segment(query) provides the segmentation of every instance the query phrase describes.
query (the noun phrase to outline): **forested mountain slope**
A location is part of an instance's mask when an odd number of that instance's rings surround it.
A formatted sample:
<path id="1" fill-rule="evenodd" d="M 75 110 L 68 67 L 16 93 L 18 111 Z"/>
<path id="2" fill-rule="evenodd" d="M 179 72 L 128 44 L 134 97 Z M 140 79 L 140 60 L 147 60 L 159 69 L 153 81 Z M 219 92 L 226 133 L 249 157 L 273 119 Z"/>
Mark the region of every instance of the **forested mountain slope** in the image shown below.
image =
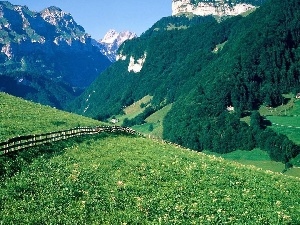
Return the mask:
<path id="1" fill-rule="evenodd" d="M 251 148 L 252 143 L 270 151 L 274 158 L 283 160 L 291 157 L 291 147 L 284 143 L 285 138 L 274 134 L 267 130 L 260 132 L 263 125 L 261 119 L 256 113 L 252 113 L 252 125 L 250 130 L 239 120 L 245 110 L 255 110 L 261 105 L 275 106 L 284 103 L 283 93 L 297 93 L 299 89 L 299 25 L 298 21 L 300 6 L 298 1 L 280 1 L 274 0 L 269 2 L 272 4 L 263 6 L 255 12 L 242 20 L 234 28 L 218 58 L 213 61 L 190 82 L 189 87 L 198 82 L 187 95 L 183 96 L 174 104 L 172 109 L 165 121 L 165 137 L 174 141 L 184 143 L 198 149 L 212 148 L 216 151 L 224 151 L 237 148 Z M 226 108 L 233 105 L 236 113 L 227 113 Z"/>
<path id="2" fill-rule="evenodd" d="M 199 63 L 204 64 L 209 60 L 217 55 L 211 53 L 216 44 L 224 42 L 227 35 L 227 27 L 235 21 L 228 21 L 220 27 L 211 16 L 203 18 L 201 17 L 192 19 L 172 17 L 164 18 L 138 38 L 126 42 L 119 48 L 119 59 L 92 84 L 82 96 L 76 100 L 72 106 L 76 112 L 89 116 L 101 118 L 106 117 L 106 114 L 117 114 L 121 111 L 123 106 L 127 106 L 148 94 L 155 97 L 155 100 L 157 106 L 167 97 L 166 103 L 173 102 L 175 93 L 179 95 L 176 90 L 187 80 L 192 76 L 199 65 L 192 63 L 190 58 L 185 56 L 195 54 L 193 46 L 197 46 L 197 54 L 200 54 Z M 146 59 L 140 72 L 129 72 L 130 56 L 136 60 L 145 55 L 146 53 Z M 173 27 L 185 27 L 185 29 L 174 29 L 168 30 L 167 27 L 175 25 Z M 196 25 L 198 20 L 203 25 L 197 26 L 193 26 L 195 21 Z M 185 70 L 188 64 L 190 72 Z M 202 40 L 210 40 L 209 43 Z M 187 29 L 190 25 L 192 27 Z"/>
<path id="3" fill-rule="evenodd" d="M 122 108 L 147 95 L 153 96 L 151 107 L 154 111 L 170 103 L 174 103 L 164 122 L 164 138 L 191 148 L 200 150 L 209 149 L 219 152 L 225 152 L 232 151 L 238 148 L 245 149 L 251 149 L 256 146 L 268 151 L 273 159 L 286 162 L 300 152 L 298 147 L 293 144 L 284 135 L 278 135 L 265 127 L 264 121 L 256 111 L 261 105 L 275 106 L 285 102 L 282 94 L 291 92 L 295 94 L 300 90 L 299 81 L 299 29 L 300 3 L 295 0 L 282 1 L 272 0 L 266 3 L 247 17 L 235 17 L 219 23 L 209 20 L 201 24 L 184 29 L 173 29 L 151 35 L 146 35 L 134 40 L 126 42 L 119 50 L 120 60 L 95 81 L 92 85 L 73 105 L 74 109 L 79 108 L 77 112 L 102 119 L 122 112 Z M 239 120 L 246 115 L 251 115 L 251 126 Z M 230 105 L 234 111 L 226 110 Z"/>

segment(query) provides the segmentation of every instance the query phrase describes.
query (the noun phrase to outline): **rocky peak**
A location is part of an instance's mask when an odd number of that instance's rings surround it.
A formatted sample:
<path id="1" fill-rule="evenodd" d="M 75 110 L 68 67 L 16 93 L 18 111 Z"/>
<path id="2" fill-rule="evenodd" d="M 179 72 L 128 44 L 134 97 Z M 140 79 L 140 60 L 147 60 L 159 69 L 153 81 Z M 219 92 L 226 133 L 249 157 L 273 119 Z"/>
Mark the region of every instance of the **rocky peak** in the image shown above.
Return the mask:
<path id="1" fill-rule="evenodd" d="M 115 30 L 114 29 L 110 29 L 105 35 L 104 38 L 99 41 L 99 42 L 107 44 L 111 44 L 115 42 L 114 41 L 118 38 L 119 33 Z"/>
<path id="2" fill-rule="evenodd" d="M 134 33 L 129 31 L 117 32 L 116 30 L 112 29 L 110 29 L 105 35 L 103 39 L 99 40 L 98 42 L 94 42 L 94 46 L 95 45 L 100 48 L 100 51 L 109 58 L 112 62 L 116 61 L 117 51 L 121 44 L 122 44 L 127 40 L 133 39 L 134 38 L 138 36 Z"/>
<path id="3" fill-rule="evenodd" d="M 116 30 L 112 29 L 105 34 L 105 35 L 103 39 L 99 41 L 100 43 L 105 44 L 112 44 L 116 43 L 118 46 L 122 44 L 124 41 L 129 40 L 138 36 L 134 33 L 129 31 L 117 32 Z"/>
<path id="4" fill-rule="evenodd" d="M 119 33 L 119 35 L 117 39 L 117 44 L 120 46 L 124 41 L 132 39 L 137 37 L 138 36 L 134 33 L 129 31 L 126 31 Z"/>
<path id="5" fill-rule="evenodd" d="M 67 13 L 66 13 L 59 8 L 54 6 L 52 6 L 47 8 L 42 11 L 41 10 L 41 15 L 44 20 L 53 25 L 56 26 L 58 25 L 59 21 L 63 20 L 66 17 L 70 17 L 71 15 Z"/>
<path id="6" fill-rule="evenodd" d="M 64 29 L 74 30 L 74 29 L 80 32 L 85 32 L 84 28 L 78 25 L 73 18 L 70 13 L 65 12 L 59 8 L 54 6 L 52 6 L 45 9 L 40 13 L 42 18 L 47 22 L 55 26 L 59 29 L 63 28 Z"/>

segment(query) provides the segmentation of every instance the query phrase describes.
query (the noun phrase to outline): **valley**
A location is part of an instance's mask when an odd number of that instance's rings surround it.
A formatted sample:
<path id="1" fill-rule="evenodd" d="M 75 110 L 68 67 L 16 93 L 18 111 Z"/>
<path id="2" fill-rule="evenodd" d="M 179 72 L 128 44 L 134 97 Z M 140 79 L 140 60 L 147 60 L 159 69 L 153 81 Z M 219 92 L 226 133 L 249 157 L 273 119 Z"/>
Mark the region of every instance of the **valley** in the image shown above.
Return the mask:
<path id="1" fill-rule="evenodd" d="M 55 223 L 59 222 L 64 224 L 107 223 L 111 224 L 136 221 L 155 224 L 161 222 L 167 224 L 179 223 L 184 221 L 203 224 L 220 223 L 238 223 L 257 224 L 258 221 L 263 223 L 280 224 L 296 223 L 300 221 L 299 214 L 299 179 L 249 166 L 231 162 L 218 157 L 197 152 L 172 144 L 141 137 L 129 135 L 103 133 L 96 135 L 79 137 L 41 146 L 33 147 L 24 151 L 12 153 L 0 158 L 1 169 L 0 186 L 0 221 L 5 224 L 18 223 L 44 223 Z M 28 107 L 28 114 L 35 117 L 35 121 L 41 121 L 52 111 L 52 116 L 67 115 L 64 126 L 72 126 L 72 119 L 67 113 L 21 100 L 11 96 L 1 94 L 1 99 L 11 100 L 6 103 L 15 109 Z M 15 117 L 15 123 L 24 122 L 23 118 Z M 98 123 L 87 118 L 86 122 L 90 124 Z M 24 128 L 31 126 L 32 122 L 28 121 Z"/>
<path id="2" fill-rule="evenodd" d="M 102 40 L 96 41 L 70 15 L 54 5 L 39 12 L 31 11 L 28 7 L 14 5 L 5 1 L 0 1 L 0 218 L 0 224 L 300 224 L 300 99 L 300 24 L 300 6 L 297 0 L 246 0 L 232 1 L 172 0 L 172 16 L 163 17 L 139 36 L 129 31 L 121 32 L 111 29 Z"/>

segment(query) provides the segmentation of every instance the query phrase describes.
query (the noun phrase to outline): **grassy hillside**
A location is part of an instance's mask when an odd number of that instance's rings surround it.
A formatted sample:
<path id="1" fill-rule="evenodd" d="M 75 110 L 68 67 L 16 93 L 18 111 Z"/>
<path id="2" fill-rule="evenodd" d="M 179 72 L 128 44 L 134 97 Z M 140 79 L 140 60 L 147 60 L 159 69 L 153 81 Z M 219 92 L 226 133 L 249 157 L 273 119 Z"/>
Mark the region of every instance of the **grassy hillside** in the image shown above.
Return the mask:
<path id="1" fill-rule="evenodd" d="M 246 151 L 238 150 L 230 153 L 222 154 L 218 154 L 213 152 L 205 151 L 203 152 L 206 154 L 213 155 L 224 158 L 224 159 L 237 162 L 240 163 L 244 165 L 250 165 L 255 166 L 264 170 L 267 170 L 279 173 L 284 173 L 285 175 L 292 176 L 300 178 L 300 168 L 298 167 L 300 164 L 300 159 L 299 157 L 294 159 L 293 163 L 294 167 L 286 169 L 286 167 L 284 163 L 272 161 L 268 153 L 259 149 L 255 149 L 251 151 Z"/>
<path id="2" fill-rule="evenodd" d="M 80 126 L 93 126 L 100 125 L 102 124 L 98 121 L 78 115 L 65 112 L 46 106 L 23 100 L 23 99 L 14 97 L 10 95 L 0 92 L 0 142 L 16 136 L 22 135 L 33 134 L 37 134 L 68 129 Z"/>
<path id="3" fill-rule="evenodd" d="M 0 182 L 0 222 L 4 224 L 300 224 L 300 198 L 299 193 L 300 183 L 298 179 L 260 170 L 253 167 L 247 167 L 215 157 L 142 138 L 126 136 L 102 136 L 87 139 L 80 143 L 74 143 L 59 154 L 50 155 L 45 154 L 38 157 L 29 165 L 23 167 L 21 172 Z"/>
<path id="4" fill-rule="evenodd" d="M 227 161 L 217 157 L 195 152 L 172 145 L 134 136 L 127 136 L 100 134 L 100 135 L 70 139 L 62 142 L 38 147 L 17 153 L 14 157 L 4 155 L 0 159 L 0 224 L 219 224 L 300 224 L 300 212 L 299 179 Z M 0 93 L 1 139 L 6 139 L 12 136 L 66 129 L 76 126 L 99 125 L 99 121 L 64 112 Z M 147 123 L 154 123 L 172 107 L 168 106 L 147 118 Z"/>
<path id="5" fill-rule="evenodd" d="M 300 101 L 293 96 L 289 101 L 287 104 L 274 108 L 269 108 L 267 109 L 262 107 L 260 110 L 261 114 L 265 116 L 267 120 L 271 121 L 272 125 L 271 128 L 277 132 L 286 135 L 289 139 L 298 144 L 300 144 L 300 122 L 299 118 L 300 114 Z"/>
<path id="6" fill-rule="evenodd" d="M 142 117 L 144 118 L 141 124 L 133 125 L 132 128 L 144 134 L 151 135 L 157 137 L 162 138 L 163 134 L 163 125 L 162 123 L 164 118 L 170 110 L 173 104 L 169 104 L 165 106 L 156 111 L 155 111 L 148 116 Z M 130 120 L 134 120 L 141 115 L 147 110 L 147 107 L 151 107 L 151 104 L 152 96 L 146 95 L 148 96 L 145 96 L 139 100 L 124 108 L 122 114 L 116 115 L 115 115 L 107 120 L 112 120 L 112 118 L 117 119 L 116 125 L 123 125 L 126 119 Z M 135 124 L 135 122 L 132 123 Z M 126 123 L 125 126 L 127 126 Z"/>
<path id="7" fill-rule="evenodd" d="M 170 110 L 172 106 L 172 104 L 170 104 L 166 106 L 152 114 L 148 117 L 145 120 L 145 124 L 133 126 L 134 129 L 139 131 L 145 134 L 147 134 L 160 138 L 164 137 L 163 136 L 163 122 L 164 118 L 166 115 Z"/>
<path id="8" fill-rule="evenodd" d="M 147 106 L 150 102 L 152 98 L 152 97 L 148 95 L 146 96 L 145 96 L 139 100 L 124 108 L 123 111 L 123 113 L 124 114 L 115 116 L 118 121 L 118 125 L 122 125 L 124 121 L 124 119 L 132 119 L 144 111 L 145 107 L 141 107 L 142 105 Z"/>
<path id="9" fill-rule="evenodd" d="M 163 134 L 163 123 L 162 125 L 163 120 L 166 115 L 170 110 L 172 106 L 172 104 L 168 104 L 160 109 L 149 114 L 151 115 L 146 117 L 142 122 L 142 124 L 133 125 L 132 128 L 140 132 L 149 135 L 147 134 L 157 137 L 162 138 Z M 116 115 L 115 118 L 118 119 L 117 125 L 123 125 L 126 119 L 133 120 L 137 117 L 138 117 L 144 113 L 147 107 L 151 107 L 151 103 L 152 97 L 148 95 L 135 102 L 129 106 L 124 108 L 123 112 L 125 112 L 121 115 Z"/>

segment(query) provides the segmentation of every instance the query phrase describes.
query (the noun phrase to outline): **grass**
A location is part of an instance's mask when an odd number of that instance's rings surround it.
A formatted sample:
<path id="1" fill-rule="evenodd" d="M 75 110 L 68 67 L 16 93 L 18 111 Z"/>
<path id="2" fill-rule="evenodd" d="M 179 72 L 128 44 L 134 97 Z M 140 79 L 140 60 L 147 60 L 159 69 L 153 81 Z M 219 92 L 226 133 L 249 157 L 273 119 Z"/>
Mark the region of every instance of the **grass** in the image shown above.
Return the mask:
<path id="1" fill-rule="evenodd" d="M 170 110 L 172 106 L 172 104 L 170 104 L 166 106 L 152 114 L 147 118 L 145 120 L 146 123 L 145 123 L 141 125 L 136 125 L 132 128 L 144 134 L 149 135 L 153 137 L 162 139 L 163 135 L 163 120 L 166 115 Z"/>
<path id="2" fill-rule="evenodd" d="M 132 127 L 134 129 L 144 134 L 162 138 L 163 134 L 163 120 L 166 115 L 170 110 L 172 106 L 172 104 L 170 104 L 150 115 L 149 117 L 145 119 L 145 123 L 141 125 L 136 125 Z M 148 105 L 152 98 L 151 96 L 147 95 L 147 96 L 129 106 L 124 109 L 125 114 L 124 115 L 120 115 L 114 116 L 120 121 L 115 125 L 122 125 L 125 118 L 131 119 L 135 117 L 144 111 L 145 107 L 141 107 L 142 103 L 146 106 Z"/>
<path id="3" fill-rule="evenodd" d="M 162 138 L 163 136 L 163 122 L 164 118 L 171 109 L 172 108 L 172 104 L 169 104 L 164 107 L 151 115 L 145 120 L 148 124 L 152 124 L 154 129 L 152 130 L 154 131 L 149 132 L 149 134 L 154 136 Z"/>
<path id="4" fill-rule="evenodd" d="M 124 111 L 126 115 L 137 114 L 141 113 L 143 111 L 143 107 L 142 109 L 141 104 L 145 104 L 145 105 L 149 104 L 150 100 L 151 102 L 152 97 L 148 95 L 144 97 L 138 101 L 129 106 L 124 109 Z"/>
<path id="5" fill-rule="evenodd" d="M 278 120 L 275 119 L 277 118 L 268 118 L 272 123 L 274 123 L 271 128 L 277 132 L 285 135 L 291 140 L 297 144 L 300 144 L 300 129 L 291 125 L 287 125 L 279 124 Z M 278 124 L 280 125 L 275 125 Z M 293 124 L 292 122 L 291 124 Z"/>
<path id="6" fill-rule="evenodd" d="M 145 107 L 142 108 L 141 106 L 143 103 L 146 107 L 148 105 L 152 98 L 151 96 L 147 95 L 138 101 L 133 103 L 133 104 L 127 107 L 123 110 L 125 114 L 123 115 L 118 115 L 114 116 L 120 121 L 115 125 L 122 125 L 125 118 L 130 119 L 132 119 L 144 111 Z"/>
<path id="7" fill-rule="evenodd" d="M 259 110 L 260 114 L 263 116 L 289 116 L 300 115 L 300 101 L 290 94 L 286 94 L 288 95 L 282 95 L 287 99 L 289 99 L 286 104 L 283 104 L 277 107 L 273 108 L 274 107 L 261 106 Z"/>
<path id="8" fill-rule="evenodd" d="M 30 164 L 23 167 L 21 171 L 13 176 L 5 178 L 0 184 L 0 224 L 7 224 L 300 224 L 300 199 L 299 192 L 300 184 L 299 179 L 293 178 L 228 161 L 218 157 L 210 156 L 147 139 L 127 136 L 106 136 L 100 135 L 66 147 L 60 154 L 44 155 L 35 158 Z"/>
<path id="9" fill-rule="evenodd" d="M 170 110 L 172 108 L 172 104 L 170 104 L 166 106 L 154 113 L 147 118 L 146 119 L 145 121 L 148 123 L 161 123 L 163 119 Z"/>
<path id="10" fill-rule="evenodd" d="M 24 135 L 33 134 L 38 134 L 62 130 L 68 129 L 81 126 L 95 126 L 103 124 L 98 121 L 88 118 L 74 114 L 65 112 L 46 106 L 23 100 L 23 99 L 14 97 L 10 95 L 0 92 L 0 141 L 3 141 L 13 137 Z"/>
<path id="11" fill-rule="evenodd" d="M 168 31 L 173 30 L 187 29 L 189 27 L 187 26 L 182 26 L 184 25 L 178 26 L 177 26 L 174 24 L 169 24 L 167 27 L 167 29 Z"/>
<path id="12" fill-rule="evenodd" d="M 216 53 L 217 53 L 222 50 L 225 45 L 227 42 L 227 41 L 224 42 L 216 45 L 215 49 L 211 52 Z"/>
<path id="13" fill-rule="evenodd" d="M 285 105 L 280 106 L 276 108 L 268 109 L 262 107 L 260 110 L 260 113 L 265 116 L 268 120 L 272 122 L 272 124 L 271 128 L 275 130 L 277 132 L 285 135 L 291 140 L 297 144 L 300 144 L 300 122 L 299 118 L 300 114 L 300 101 L 297 99 L 291 98 L 291 100 Z"/>
<path id="14" fill-rule="evenodd" d="M 244 165 L 251 165 L 262 169 L 267 171 L 271 171 L 279 173 L 283 172 L 285 169 L 285 164 L 278 162 L 272 161 L 269 156 L 268 153 L 259 149 L 255 149 L 251 151 L 247 151 L 239 150 L 229 153 L 225 154 L 219 154 L 212 152 L 208 151 L 204 151 L 206 154 L 218 156 L 230 161 L 234 161 L 240 163 Z M 300 168 L 296 167 L 295 168 L 291 168 L 284 172 L 284 175 L 292 176 L 300 178 Z"/>
<path id="15" fill-rule="evenodd" d="M 0 157 L 0 224 L 300 224 L 300 179 L 226 160 L 220 157 L 199 153 L 170 144 L 141 137 L 111 134 L 101 134 L 92 136 L 77 138 L 41 146 Z M 0 93 L 0 116 L 2 137 L 32 133 L 44 133 L 48 131 L 59 130 L 79 125 L 98 125 L 98 121 L 56 110 Z M 259 164 L 260 160 L 269 161 L 268 155 L 259 150 L 248 152 L 239 151 L 228 154 L 228 158 L 239 160 L 245 164 L 249 161 Z M 172 106 L 168 106 L 147 118 L 147 123 L 158 124 Z"/>

